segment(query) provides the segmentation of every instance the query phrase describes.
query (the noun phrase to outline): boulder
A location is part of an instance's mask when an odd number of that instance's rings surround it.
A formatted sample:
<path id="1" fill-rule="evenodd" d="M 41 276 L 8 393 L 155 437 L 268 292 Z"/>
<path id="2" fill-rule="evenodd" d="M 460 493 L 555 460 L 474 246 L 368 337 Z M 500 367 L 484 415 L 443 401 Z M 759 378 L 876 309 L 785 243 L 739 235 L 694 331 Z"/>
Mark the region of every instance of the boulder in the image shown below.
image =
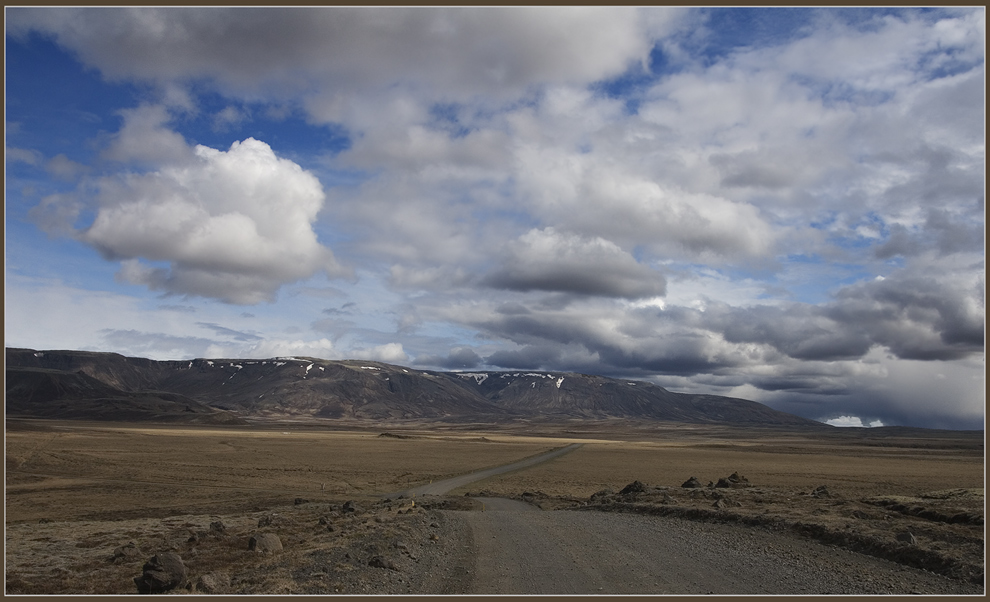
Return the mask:
<path id="1" fill-rule="evenodd" d="M 171 552 L 163 552 L 155 555 L 144 565 L 142 575 L 133 579 L 140 594 L 153 594 L 162 593 L 183 585 L 186 581 L 187 573 L 186 568 L 178 554 Z"/>
<path id="2" fill-rule="evenodd" d="M 230 587 L 231 579 L 228 573 L 220 572 L 215 572 L 203 575 L 199 578 L 196 584 L 196 591 L 207 594 L 219 594 L 226 593 Z"/>
<path id="3" fill-rule="evenodd" d="M 623 488 L 618 494 L 623 495 L 634 493 L 641 493 L 646 491 L 646 486 L 642 483 L 640 481 L 636 480 Z"/>
<path id="4" fill-rule="evenodd" d="M 262 533 L 252 536 L 249 540 L 248 549 L 256 552 L 273 553 L 282 551 L 283 547 L 281 542 L 276 534 L 272 533 Z"/>
<path id="5" fill-rule="evenodd" d="M 701 482 L 694 476 L 692 476 L 680 486 L 686 488 L 702 488 L 703 486 Z"/>

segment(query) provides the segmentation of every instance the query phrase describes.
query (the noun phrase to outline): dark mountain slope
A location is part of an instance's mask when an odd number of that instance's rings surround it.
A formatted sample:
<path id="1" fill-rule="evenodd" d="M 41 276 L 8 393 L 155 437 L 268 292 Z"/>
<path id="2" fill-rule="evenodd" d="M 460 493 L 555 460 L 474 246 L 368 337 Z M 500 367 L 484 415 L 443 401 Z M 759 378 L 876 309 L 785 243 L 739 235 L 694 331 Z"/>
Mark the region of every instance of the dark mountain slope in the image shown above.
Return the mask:
<path id="1" fill-rule="evenodd" d="M 207 424 L 245 424 L 244 420 L 228 412 L 216 409 L 193 399 L 175 393 L 149 390 L 133 392 L 119 390 L 82 372 L 71 372 L 38 368 L 7 367 L 6 372 L 5 416 L 13 416 L 51 418 L 123 421 L 147 421 Z"/>
<path id="2" fill-rule="evenodd" d="M 107 353 L 7 349 L 8 397 L 16 400 L 18 412 L 51 415 L 49 401 L 114 399 L 116 404 L 136 403 L 135 399 L 188 400 L 245 417 L 337 418 L 378 420 L 397 419 L 492 422 L 539 417 L 543 419 L 619 418 L 704 423 L 817 426 L 822 424 L 777 411 L 756 402 L 715 396 L 674 393 L 650 383 L 571 373 L 521 372 L 459 373 L 424 371 L 377 362 L 290 357 L 261 360 L 205 359 L 178 361 L 156 361 Z M 28 379 L 23 370 L 47 371 L 51 383 L 32 382 L 33 392 L 25 397 Z"/>

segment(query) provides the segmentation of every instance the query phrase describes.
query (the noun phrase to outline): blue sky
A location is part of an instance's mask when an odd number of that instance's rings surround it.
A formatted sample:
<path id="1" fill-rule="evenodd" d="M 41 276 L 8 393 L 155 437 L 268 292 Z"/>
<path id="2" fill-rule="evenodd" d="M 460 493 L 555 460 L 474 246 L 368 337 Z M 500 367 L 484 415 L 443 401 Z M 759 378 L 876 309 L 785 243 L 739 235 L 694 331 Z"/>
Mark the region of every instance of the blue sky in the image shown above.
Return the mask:
<path id="1" fill-rule="evenodd" d="M 5 345 L 30 348 L 103 350 L 158 359 L 306 355 L 330 359 L 363 358 L 434 369 L 574 371 L 649 380 L 673 390 L 737 396 L 833 424 L 983 428 L 985 398 L 984 317 L 985 9 L 544 8 L 102 8 L 6 8 L 6 212 Z"/>

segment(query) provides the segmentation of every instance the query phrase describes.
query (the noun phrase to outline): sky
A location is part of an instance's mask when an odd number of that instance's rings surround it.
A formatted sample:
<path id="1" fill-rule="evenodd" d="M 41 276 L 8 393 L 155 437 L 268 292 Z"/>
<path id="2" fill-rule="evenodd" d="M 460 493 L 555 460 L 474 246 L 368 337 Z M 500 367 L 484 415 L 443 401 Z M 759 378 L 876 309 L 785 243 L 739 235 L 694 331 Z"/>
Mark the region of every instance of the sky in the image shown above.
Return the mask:
<path id="1" fill-rule="evenodd" d="M 11 347 L 108 351 L 153 359 L 307 357 L 375 360 L 425 369 L 565 371 L 651 381 L 673 391 L 733 396 L 839 426 L 904 425 L 981 430 L 985 416 L 985 9 L 528 7 L 484 8 L 6 8 L 5 12 L 5 345 Z"/>

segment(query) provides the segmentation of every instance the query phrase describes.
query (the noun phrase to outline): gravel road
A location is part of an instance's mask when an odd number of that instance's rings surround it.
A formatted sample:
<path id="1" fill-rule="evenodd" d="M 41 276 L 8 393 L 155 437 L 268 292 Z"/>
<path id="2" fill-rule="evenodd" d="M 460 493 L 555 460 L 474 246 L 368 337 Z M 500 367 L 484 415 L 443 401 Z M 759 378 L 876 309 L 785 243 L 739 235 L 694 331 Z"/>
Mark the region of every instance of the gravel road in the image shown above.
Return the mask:
<path id="1" fill-rule="evenodd" d="M 470 534 L 466 552 L 473 565 L 460 586 L 468 594 L 930 594 L 983 594 L 983 588 L 860 554 L 779 533 L 743 526 L 701 523 L 674 518 L 591 511 L 544 511 L 522 502 L 497 498 L 476 498 L 484 504 L 484 511 L 444 511 L 454 529 Z"/>

